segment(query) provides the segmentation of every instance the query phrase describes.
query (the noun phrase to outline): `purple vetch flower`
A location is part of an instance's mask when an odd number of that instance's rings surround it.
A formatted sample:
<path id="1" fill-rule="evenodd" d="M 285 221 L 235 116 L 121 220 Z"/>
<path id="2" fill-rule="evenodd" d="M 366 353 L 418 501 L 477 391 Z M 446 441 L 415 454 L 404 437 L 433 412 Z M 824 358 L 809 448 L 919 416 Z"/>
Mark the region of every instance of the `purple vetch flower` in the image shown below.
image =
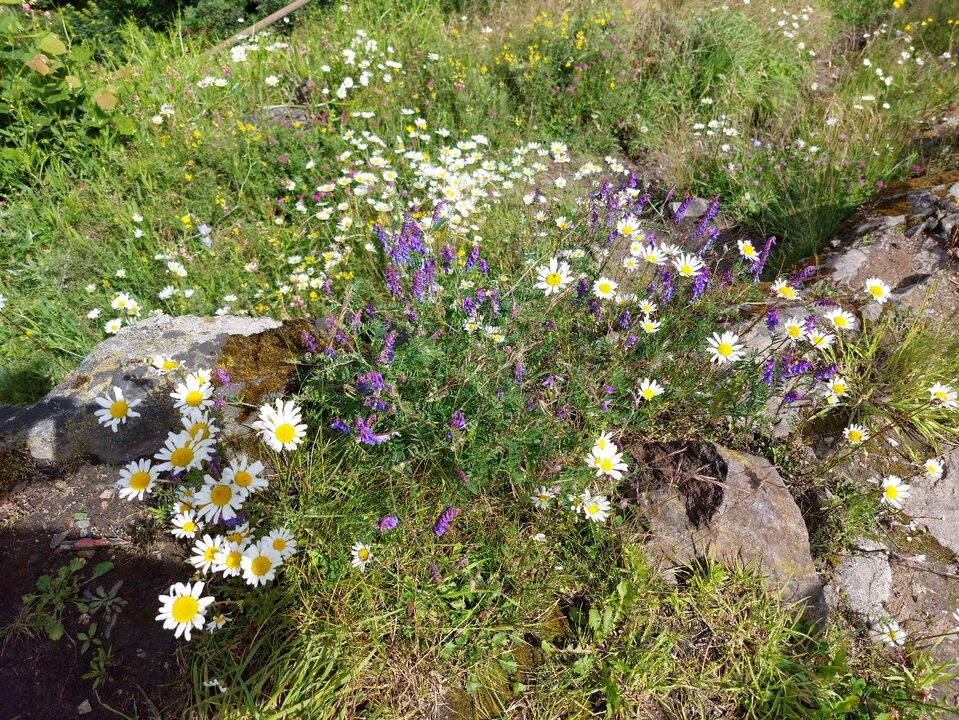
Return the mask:
<path id="1" fill-rule="evenodd" d="M 425 301 L 425 293 L 424 274 L 422 268 L 420 267 L 414 269 L 411 278 L 411 293 L 414 299 L 420 302 Z"/>
<path id="2" fill-rule="evenodd" d="M 301 339 L 306 352 L 313 353 L 317 350 L 317 343 L 315 337 L 310 333 L 304 330 L 301 335 Z"/>
<path id="3" fill-rule="evenodd" d="M 377 392 L 385 387 L 385 383 L 381 374 L 376 371 L 372 370 L 362 374 L 358 374 L 355 384 L 356 390 L 365 395 L 369 395 L 372 393 Z"/>
<path id="4" fill-rule="evenodd" d="M 461 513 L 461 510 L 447 505 L 438 518 L 432 530 L 434 536 L 441 537 L 447 532 L 450 522 Z"/>
<path id="5" fill-rule="evenodd" d="M 806 374 L 810 372 L 813 368 L 813 364 L 809 361 L 803 358 L 801 358 L 787 365 L 785 358 L 783 364 L 782 377 L 788 378 Z"/>
<path id="6" fill-rule="evenodd" d="M 398 524 L 398 517 L 390 515 L 385 515 L 377 521 L 374 527 L 381 533 L 385 533 L 394 530 Z"/>
<path id="7" fill-rule="evenodd" d="M 691 297 L 691 301 L 694 301 L 702 295 L 709 283 L 709 271 L 706 267 L 702 267 L 698 273 L 694 282 L 693 289 Z"/>
<path id="8" fill-rule="evenodd" d="M 448 422 L 448 426 L 452 429 L 461 431 L 466 429 L 466 421 L 465 416 L 460 410 L 456 410 L 451 416 Z"/>
<path id="9" fill-rule="evenodd" d="M 394 355 L 394 349 L 396 338 L 396 333 L 394 330 L 390 330 L 384 338 L 383 347 L 377 358 L 377 364 L 382 365 L 388 365 L 392 362 Z"/>
<path id="10" fill-rule="evenodd" d="M 442 247 L 440 254 L 441 266 L 445 274 L 452 272 L 452 264 L 456 258 L 456 254 L 454 249 L 451 245 L 447 244 Z"/>
<path id="11" fill-rule="evenodd" d="M 212 371 L 212 376 L 218 381 L 220 385 L 228 389 L 232 386 L 231 378 L 225 370 L 220 368 L 217 368 Z"/>
<path id="12" fill-rule="evenodd" d="M 767 311 L 765 321 L 766 321 L 766 325 L 769 331 L 773 332 L 778 325 L 779 321 L 779 316 L 778 309 L 774 308 L 771 308 Z"/>
<path id="13" fill-rule="evenodd" d="M 550 331 L 555 331 L 557 328 L 556 324 L 550 320 L 548 320 L 543 322 L 543 328 Z"/>
<path id="14" fill-rule="evenodd" d="M 790 404 L 800 400 L 802 396 L 797 390 L 792 390 L 787 392 L 783 399 L 783 404 Z"/>
<path id="15" fill-rule="evenodd" d="M 776 366 L 776 358 L 771 356 L 764 363 L 762 367 L 762 382 L 771 388 L 773 382 L 773 378 Z"/>
<path id="16" fill-rule="evenodd" d="M 694 237 L 700 237 L 705 234 L 706 229 L 713 218 L 717 215 L 719 206 L 719 196 L 714 196 L 705 214 L 699 224 L 694 234 Z"/>
<path id="17" fill-rule="evenodd" d="M 563 405 L 554 411 L 554 415 L 557 419 L 564 420 L 568 419 L 570 415 L 570 410 L 568 404 Z"/>
<path id="18" fill-rule="evenodd" d="M 718 229 L 714 227 L 710 227 L 707 231 L 704 231 L 708 236 L 706 241 L 699 252 L 701 256 L 708 252 L 718 239 L 720 234 Z"/>
<path id="19" fill-rule="evenodd" d="M 630 311 L 628 309 L 621 312 L 617 320 L 617 324 L 620 329 L 626 330 L 629 326 L 631 315 Z"/>
<path id="20" fill-rule="evenodd" d="M 816 270 L 818 266 L 810 265 L 805 267 L 798 273 L 789 278 L 790 284 L 797 286 L 809 278 Z"/>
<path id="21" fill-rule="evenodd" d="M 837 364 L 831 364 L 814 373 L 813 378 L 816 381 L 820 381 L 832 378 L 837 374 L 839 369 Z"/>
<path id="22" fill-rule="evenodd" d="M 638 340 L 637 335 L 630 333 L 625 344 L 626 350 L 631 349 L 635 345 Z"/>
<path id="23" fill-rule="evenodd" d="M 222 475 L 223 467 L 217 449 L 214 447 L 209 458 L 206 462 L 206 466 L 210 473 L 215 479 L 219 479 Z"/>
<path id="24" fill-rule="evenodd" d="M 354 421 L 354 425 L 357 435 L 357 441 L 362 444 L 371 445 L 378 445 L 390 439 L 390 434 L 380 435 L 375 433 L 370 427 L 376 420 L 376 415 L 371 415 L 368 419 L 358 418 Z"/>
<path id="25" fill-rule="evenodd" d="M 344 434 L 348 435 L 352 433 L 352 431 L 348 424 L 341 419 L 337 417 L 331 424 L 331 428 L 335 431 Z"/>
<path id="26" fill-rule="evenodd" d="M 761 275 L 766 264 L 770 250 L 775 245 L 777 241 L 775 236 L 770 236 L 765 242 L 757 259 L 752 268 L 752 274 L 754 282 L 758 282 Z"/>
<path id="27" fill-rule="evenodd" d="M 817 325 L 818 319 L 816 316 L 810 315 L 805 318 L 804 323 L 804 329 L 807 334 L 813 331 Z"/>
<path id="28" fill-rule="evenodd" d="M 661 281 L 662 285 L 661 290 L 661 297 L 664 304 L 667 304 L 672 298 L 676 290 L 676 284 L 672 280 L 672 275 L 670 271 L 664 270 L 661 275 Z"/>
<path id="29" fill-rule="evenodd" d="M 817 300 L 813 303 L 815 307 L 840 307 L 840 303 L 834 300 L 828 299 L 821 299 Z"/>
<path id="30" fill-rule="evenodd" d="M 680 204 L 674 214 L 673 219 L 674 223 L 679 223 L 684 217 L 693 198 L 691 196 L 684 199 Z"/>
<path id="31" fill-rule="evenodd" d="M 480 258 L 477 263 L 477 268 L 480 272 L 484 274 L 488 274 L 490 269 L 488 264 L 484 258 Z"/>
<path id="32" fill-rule="evenodd" d="M 432 579 L 436 584 L 440 584 L 442 582 L 442 578 L 439 572 L 438 567 L 436 563 L 428 563 L 428 571 Z"/>
<path id="33" fill-rule="evenodd" d="M 222 408 L 226 403 L 224 399 L 220 397 L 214 397 L 213 402 L 213 408 L 218 409 Z"/>
<path id="34" fill-rule="evenodd" d="M 525 373 L 525 368 L 522 364 L 516 363 L 514 367 L 514 381 L 516 384 L 520 384 Z"/>
<path id="35" fill-rule="evenodd" d="M 401 284 L 399 274 L 395 266 L 388 264 L 384 273 L 386 284 L 392 295 L 397 298 L 402 298 L 405 296 Z"/>
<path id="36" fill-rule="evenodd" d="M 587 278 L 583 277 L 577 281 L 576 292 L 577 300 L 583 300 L 589 293 L 589 282 Z"/>
<path id="37" fill-rule="evenodd" d="M 664 205 L 668 204 L 672 197 L 675 192 L 676 188 L 674 184 L 669 190 L 666 195 L 664 199 Z"/>
<path id="38" fill-rule="evenodd" d="M 471 270 L 476 263 L 479 258 L 479 249 L 478 245 L 473 245 L 471 248 L 465 264 L 465 270 L 467 271 Z"/>

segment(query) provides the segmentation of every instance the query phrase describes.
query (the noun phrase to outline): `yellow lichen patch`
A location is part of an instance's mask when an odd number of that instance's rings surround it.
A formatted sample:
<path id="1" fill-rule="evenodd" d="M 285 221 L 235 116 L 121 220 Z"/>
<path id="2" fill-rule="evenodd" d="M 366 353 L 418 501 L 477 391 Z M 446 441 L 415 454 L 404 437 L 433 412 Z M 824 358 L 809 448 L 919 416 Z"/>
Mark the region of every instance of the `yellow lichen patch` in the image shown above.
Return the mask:
<path id="1" fill-rule="evenodd" d="M 280 327 L 250 336 L 235 335 L 228 338 L 223 347 L 217 366 L 225 370 L 233 383 L 243 383 L 243 402 L 257 406 L 269 396 L 282 394 L 292 378 L 295 368 L 291 361 L 304 350 L 302 336 L 305 331 L 317 336 L 317 330 L 305 319 L 287 321 Z"/>

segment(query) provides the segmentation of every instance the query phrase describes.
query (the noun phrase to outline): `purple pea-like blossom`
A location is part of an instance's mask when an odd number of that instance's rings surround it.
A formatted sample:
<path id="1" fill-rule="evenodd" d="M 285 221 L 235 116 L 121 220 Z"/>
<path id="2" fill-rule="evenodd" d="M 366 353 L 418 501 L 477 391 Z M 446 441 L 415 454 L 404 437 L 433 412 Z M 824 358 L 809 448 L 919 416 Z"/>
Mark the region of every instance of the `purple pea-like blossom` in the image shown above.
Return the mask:
<path id="1" fill-rule="evenodd" d="M 344 434 L 348 435 L 352 433 L 351 427 L 340 418 L 336 418 L 331 424 L 331 428 L 335 431 Z"/>
<path id="2" fill-rule="evenodd" d="M 688 210 L 690 204 L 693 198 L 691 197 L 686 197 L 680 204 L 674 214 L 673 219 L 673 223 L 679 223 L 683 218 Z"/>
<path id="3" fill-rule="evenodd" d="M 385 385 L 383 377 L 379 372 L 371 370 L 365 373 L 357 375 L 355 386 L 357 390 L 365 396 L 383 389 Z"/>
<path id="4" fill-rule="evenodd" d="M 385 533 L 394 530 L 398 524 L 398 517 L 390 515 L 385 515 L 377 521 L 374 527 L 381 533 Z"/>
<path id="5" fill-rule="evenodd" d="M 388 365 L 392 362 L 394 355 L 394 350 L 396 338 L 396 332 L 391 330 L 385 335 L 383 347 L 377 358 L 377 364 L 382 365 Z"/>
<path id="6" fill-rule="evenodd" d="M 767 328 L 772 333 L 778 325 L 779 321 L 779 313 L 777 308 L 771 308 L 767 311 L 765 320 Z"/>
<path id="7" fill-rule="evenodd" d="M 445 274 L 452 272 L 452 264 L 456 258 L 456 254 L 454 248 L 448 244 L 447 244 L 442 247 L 440 254 L 441 266 Z"/>
<path id="8" fill-rule="evenodd" d="M 317 351 L 317 343 L 315 337 L 310 333 L 304 330 L 301 335 L 301 339 L 306 352 L 313 353 Z"/>
<path id="9" fill-rule="evenodd" d="M 617 324 L 620 329 L 626 330 L 629 326 L 631 315 L 630 311 L 627 309 L 620 313 L 619 317 L 617 319 Z"/>
<path id="10" fill-rule="evenodd" d="M 442 577 L 439 572 L 438 567 L 436 563 L 429 563 L 427 567 L 432 580 L 437 584 L 440 584 L 442 581 Z"/>
<path id="11" fill-rule="evenodd" d="M 767 262 L 770 250 L 776 243 L 776 236 L 770 236 L 765 242 L 761 250 L 759 257 L 753 265 L 752 274 L 754 282 L 758 282 Z"/>
<path id="12" fill-rule="evenodd" d="M 477 263 L 477 268 L 480 272 L 484 274 L 489 274 L 490 268 L 486 260 L 482 258 L 480 258 Z"/>
<path id="13" fill-rule="evenodd" d="M 386 268 L 384 275 L 387 286 L 393 296 L 397 298 L 402 298 L 405 296 L 401 284 L 399 274 L 395 266 L 389 263 Z"/>
<path id="14" fill-rule="evenodd" d="M 814 274 L 817 268 L 815 265 L 810 265 L 805 267 L 798 273 L 792 276 L 789 280 L 790 284 L 797 286 L 806 280 Z"/>
<path id="15" fill-rule="evenodd" d="M 837 374 L 839 369 L 837 364 L 831 364 L 814 373 L 813 378 L 816 381 L 822 381 L 833 377 Z"/>
<path id="16" fill-rule="evenodd" d="M 636 335 L 631 333 L 628 337 L 625 346 L 627 350 L 630 349 L 637 343 L 638 339 Z"/>
<path id="17" fill-rule="evenodd" d="M 442 537 L 448 530 L 450 522 L 461 513 L 460 509 L 447 505 L 438 518 L 432 530 L 435 537 Z"/>
<path id="18" fill-rule="evenodd" d="M 225 369 L 217 368 L 212 371 L 212 376 L 218 381 L 220 385 L 228 389 L 232 386 L 231 378 Z"/>
<path id="19" fill-rule="evenodd" d="M 448 426 L 452 429 L 461 431 L 466 429 L 467 424 L 465 416 L 462 411 L 456 410 L 451 416 L 448 422 Z"/>
<path id="20" fill-rule="evenodd" d="M 368 419 L 358 418 L 354 421 L 354 425 L 357 435 L 357 441 L 362 444 L 369 445 L 377 445 L 389 440 L 390 435 L 380 435 L 375 433 L 369 426 L 376 420 L 376 415 L 371 415 Z"/>
<path id="21" fill-rule="evenodd" d="M 776 366 L 776 357 L 769 357 L 764 363 L 762 367 L 762 382 L 767 386 L 771 387 L 773 383 L 773 378 Z"/>
<path id="22" fill-rule="evenodd" d="M 473 245 L 471 248 L 465 264 L 465 270 L 468 271 L 472 269 L 476 263 L 479 258 L 479 249 L 478 245 Z"/>
<path id="23" fill-rule="evenodd" d="M 521 363 L 516 363 L 514 367 L 514 381 L 516 384 L 520 384 L 525 373 L 525 368 Z"/>
<path id="24" fill-rule="evenodd" d="M 802 398 L 802 396 L 797 390 L 792 390 L 787 392 L 783 399 L 783 404 L 790 404 L 796 402 Z"/>
<path id="25" fill-rule="evenodd" d="M 708 286 L 710 276 L 707 268 L 703 267 L 698 273 L 694 282 L 693 289 L 691 297 L 691 301 L 698 299 L 705 291 Z"/>

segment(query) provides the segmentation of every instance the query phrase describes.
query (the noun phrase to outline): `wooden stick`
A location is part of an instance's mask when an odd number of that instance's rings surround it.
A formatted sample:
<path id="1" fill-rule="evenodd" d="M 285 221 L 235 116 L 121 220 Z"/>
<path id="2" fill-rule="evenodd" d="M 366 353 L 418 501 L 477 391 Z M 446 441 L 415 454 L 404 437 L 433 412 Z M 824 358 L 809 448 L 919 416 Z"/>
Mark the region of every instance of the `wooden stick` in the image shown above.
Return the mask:
<path id="1" fill-rule="evenodd" d="M 311 0 L 295 0 L 278 11 L 273 13 L 218 44 L 213 48 L 213 52 L 217 52 L 235 43 L 256 33 L 288 15 L 308 3 Z"/>

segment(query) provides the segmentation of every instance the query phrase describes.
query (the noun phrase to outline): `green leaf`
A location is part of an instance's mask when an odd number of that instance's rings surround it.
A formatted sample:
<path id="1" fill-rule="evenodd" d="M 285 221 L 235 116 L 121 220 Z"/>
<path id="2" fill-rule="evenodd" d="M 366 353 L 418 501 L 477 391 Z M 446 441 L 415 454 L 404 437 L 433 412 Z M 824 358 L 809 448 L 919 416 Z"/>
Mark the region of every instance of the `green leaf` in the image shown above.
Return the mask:
<path id="1" fill-rule="evenodd" d="M 50 586 L 52 581 L 49 575 L 43 575 L 38 578 L 36 582 L 36 588 L 42 591 L 48 589 Z"/>
<path id="2" fill-rule="evenodd" d="M 108 90 L 104 89 L 97 92 L 93 97 L 93 101 L 101 110 L 109 112 L 115 108 L 117 103 L 117 99 L 115 95 Z"/>
<path id="3" fill-rule="evenodd" d="M 58 618 L 50 617 L 48 621 L 46 630 L 49 637 L 52 641 L 56 641 L 63 637 L 65 630 L 62 622 Z"/>
<path id="4" fill-rule="evenodd" d="M 67 52 L 67 47 L 55 34 L 51 33 L 43 37 L 40 41 L 38 45 L 39 50 L 43 53 L 56 56 Z"/>
<path id="5" fill-rule="evenodd" d="M 135 134 L 136 130 L 136 123 L 131 117 L 124 115 L 120 115 L 114 119 L 114 126 L 118 133 L 125 136 L 131 136 Z"/>
<path id="6" fill-rule="evenodd" d="M 87 582 L 91 581 L 109 572 L 114 568 L 114 562 L 107 560 L 101 562 L 96 565 L 91 576 Z"/>

